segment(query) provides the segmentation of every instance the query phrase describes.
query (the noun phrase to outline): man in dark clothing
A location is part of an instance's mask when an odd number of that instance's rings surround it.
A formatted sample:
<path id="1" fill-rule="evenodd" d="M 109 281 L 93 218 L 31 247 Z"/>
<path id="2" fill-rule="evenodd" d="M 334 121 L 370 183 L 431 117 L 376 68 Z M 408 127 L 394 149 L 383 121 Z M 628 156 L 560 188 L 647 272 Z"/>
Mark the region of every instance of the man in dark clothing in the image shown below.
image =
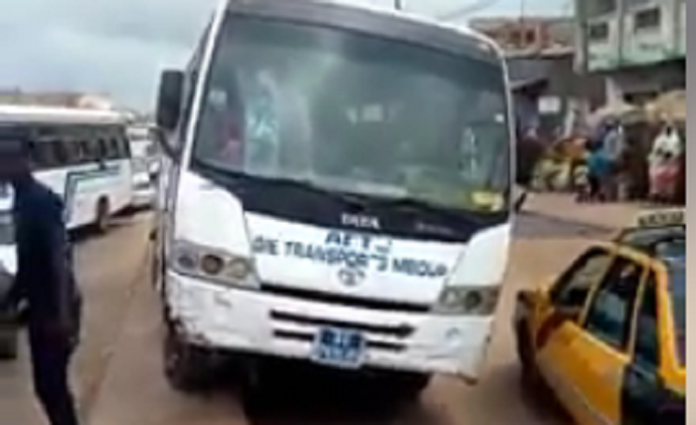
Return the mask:
<path id="1" fill-rule="evenodd" d="M 63 203 L 59 197 L 33 178 L 30 165 L 30 144 L 25 140 L 7 137 L 0 128 L 0 183 L 11 184 L 15 195 L 13 213 L 15 228 L 18 267 L 14 285 L 6 302 L 15 307 L 24 301 L 27 306 L 26 316 L 31 351 L 35 392 L 43 406 L 51 425 L 78 425 L 76 410 L 69 386 L 69 364 L 79 338 L 81 307 L 81 298 L 72 269 L 72 256 L 63 219 Z"/>

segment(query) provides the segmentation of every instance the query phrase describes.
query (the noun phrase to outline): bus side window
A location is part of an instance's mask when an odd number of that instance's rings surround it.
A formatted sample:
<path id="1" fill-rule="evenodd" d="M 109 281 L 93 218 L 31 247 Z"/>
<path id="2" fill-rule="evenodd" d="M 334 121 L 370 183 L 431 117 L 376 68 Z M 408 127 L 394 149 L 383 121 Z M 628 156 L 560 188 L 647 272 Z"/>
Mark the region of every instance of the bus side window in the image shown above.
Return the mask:
<path id="1" fill-rule="evenodd" d="M 110 159 L 109 156 L 109 147 L 108 143 L 105 139 L 101 138 L 100 138 L 97 143 L 98 143 L 99 156 L 100 160 L 104 161 Z"/>
<path id="2" fill-rule="evenodd" d="M 68 165 L 70 162 L 70 155 L 65 143 L 58 139 L 57 140 L 50 142 L 51 147 L 54 152 L 53 153 L 56 163 L 55 163 L 57 167 Z"/>
<path id="3" fill-rule="evenodd" d="M 123 157 L 126 158 L 131 158 L 131 154 L 130 143 L 129 139 L 124 135 L 120 140 L 122 144 L 122 149 L 124 153 Z"/>
<path id="4" fill-rule="evenodd" d="M 74 142 L 63 140 L 61 143 L 66 152 L 66 156 L 67 162 L 63 165 L 76 165 L 81 163 L 81 149 L 79 146 L 79 144 Z"/>
<path id="5" fill-rule="evenodd" d="M 90 139 L 85 142 L 85 147 L 86 159 L 88 162 L 92 162 L 101 161 L 101 158 L 99 148 L 98 141 L 94 139 Z"/>
<path id="6" fill-rule="evenodd" d="M 119 158 L 119 146 L 118 141 L 116 138 L 112 138 L 108 140 L 109 152 L 109 156 L 107 157 L 111 160 L 114 160 Z"/>
<path id="7" fill-rule="evenodd" d="M 35 167 L 40 170 L 49 169 L 55 166 L 55 159 L 51 148 L 52 143 L 45 141 L 41 141 L 32 145 L 31 152 L 32 161 Z"/>
<path id="8" fill-rule="evenodd" d="M 117 157 L 120 159 L 124 159 L 129 157 L 128 143 L 127 139 L 121 137 L 117 139 L 115 139 L 115 140 L 117 148 Z"/>
<path id="9" fill-rule="evenodd" d="M 77 160 L 79 164 L 84 164 L 92 161 L 88 142 L 85 140 L 76 143 L 77 149 Z"/>

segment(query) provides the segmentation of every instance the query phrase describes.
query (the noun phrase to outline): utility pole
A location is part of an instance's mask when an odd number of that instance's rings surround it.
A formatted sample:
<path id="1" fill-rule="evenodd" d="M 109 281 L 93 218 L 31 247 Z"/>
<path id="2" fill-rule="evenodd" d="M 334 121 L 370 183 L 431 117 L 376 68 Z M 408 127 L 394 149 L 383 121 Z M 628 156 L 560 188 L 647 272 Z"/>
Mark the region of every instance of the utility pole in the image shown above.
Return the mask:
<path id="1" fill-rule="evenodd" d="M 402 0 L 394 0 L 394 8 L 397 10 L 403 10 L 403 7 Z"/>
<path id="2" fill-rule="evenodd" d="M 576 59 L 576 71 L 579 76 L 579 84 L 573 94 L 582 100 L 580 110 L 581 121 L 584 121 L 589 114 L 591 108 L 589 99 L 582 95 L 589 93 L 590 81 L 590 68 L 589 63 L 590 59 L 589 38 L 589 30 L 588 17 L 589 13 L 587 4 L 587 0 L 575 0 L 575 19 L 576 25 L 575 46 L 577 50 Z"/>
<path id="3" fill-rule="evenodd" d="M 577 70 L 581 75 L 586 76 L 589 72 L 589 47 L 588 20 L 587 0 L 575 0 L 576 40 L 577 38 L 576 45 L 579 49 L 579 54 L 577 57 L 576 62 Z"/>
<path id="4" fill-rule="evenodd" d="M 526 17 L 526 0 L 520 0 L 520 15 L 519 20 L 520 36 L 519 40 L 520 44 L 518 48 L 524 49 L 528 46 L 525 46 L 527 40 L 527 36 L 526 32 L 527 28 Z"/>

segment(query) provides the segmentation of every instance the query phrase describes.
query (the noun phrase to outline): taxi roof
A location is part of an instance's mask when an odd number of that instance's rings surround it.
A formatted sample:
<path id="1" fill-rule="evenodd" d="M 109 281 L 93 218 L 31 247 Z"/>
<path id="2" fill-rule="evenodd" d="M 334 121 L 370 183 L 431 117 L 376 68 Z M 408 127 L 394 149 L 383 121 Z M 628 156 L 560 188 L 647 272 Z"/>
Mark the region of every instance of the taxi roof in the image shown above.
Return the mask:
<path id="1" fill-rule="evenodd" d="M 682 208 L 676 208 L 672 209 L 663 209 L 652 211 L 645 211 L 638 214 L 634 223 L 634 225 L 623 230 L 615 241 L 617 244 L 626 246 L 643 252 L 653 256 L 656 255 L 655 248 L 661 245 L 671 242 L 677 243 L 685 241 L 686 237 L 686 211 Z"/>

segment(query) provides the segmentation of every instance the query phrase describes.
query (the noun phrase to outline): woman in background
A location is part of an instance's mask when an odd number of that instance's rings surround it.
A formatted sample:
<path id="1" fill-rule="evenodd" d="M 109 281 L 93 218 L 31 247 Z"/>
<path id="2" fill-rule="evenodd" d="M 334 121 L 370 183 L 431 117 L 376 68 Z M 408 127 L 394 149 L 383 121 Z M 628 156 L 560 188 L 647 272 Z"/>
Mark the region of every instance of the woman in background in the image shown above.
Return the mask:
<path id="1" fill-rule="evenodd" d="M 588 171 L 589 201 L 602 201 L 606 200 L 606 186 L 607 182 L 611 176 L 611 162 L 604 148 L 603 142 L 597 141 L 588 143 L 589 153 L 587 162 L 588 164 Z"/>

